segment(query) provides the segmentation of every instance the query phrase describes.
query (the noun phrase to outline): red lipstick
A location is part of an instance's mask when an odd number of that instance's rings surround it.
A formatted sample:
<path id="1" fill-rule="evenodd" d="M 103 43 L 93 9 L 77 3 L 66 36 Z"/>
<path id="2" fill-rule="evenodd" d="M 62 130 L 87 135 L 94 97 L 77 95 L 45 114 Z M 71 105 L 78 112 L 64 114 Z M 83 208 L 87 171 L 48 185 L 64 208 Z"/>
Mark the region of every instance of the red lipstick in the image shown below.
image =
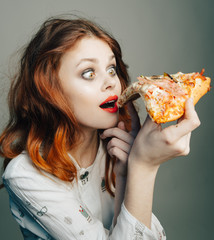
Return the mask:
<path id="1" fill-rule="evenodd" d="M 118 111 L 117 103 L 116 103 L 118 99 L 118 96 L 116 95 L 112 96 L 110 96 L 103 102 L 99 105 L 100 108 L 105 111 L 112 113 L 114 113 Z"/>

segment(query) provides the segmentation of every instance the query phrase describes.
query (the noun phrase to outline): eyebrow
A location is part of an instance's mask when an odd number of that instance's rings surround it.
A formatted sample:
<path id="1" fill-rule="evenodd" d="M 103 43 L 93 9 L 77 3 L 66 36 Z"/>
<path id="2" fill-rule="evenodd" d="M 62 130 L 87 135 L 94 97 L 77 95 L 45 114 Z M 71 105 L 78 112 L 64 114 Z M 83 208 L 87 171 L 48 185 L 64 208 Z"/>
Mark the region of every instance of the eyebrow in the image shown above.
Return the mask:
<path id="1" fill-rule="evenodd" d="M 99 61 L 95 58 L 84 58 L 80 60 L 76 66 L 77 67 L 83 62 L 90 62 L 95 63 Z M 114 58 L 115 60 L 115 56 L 113 55 L 112 55 L 109 57 L 109 61 L 113 60 Z"/>

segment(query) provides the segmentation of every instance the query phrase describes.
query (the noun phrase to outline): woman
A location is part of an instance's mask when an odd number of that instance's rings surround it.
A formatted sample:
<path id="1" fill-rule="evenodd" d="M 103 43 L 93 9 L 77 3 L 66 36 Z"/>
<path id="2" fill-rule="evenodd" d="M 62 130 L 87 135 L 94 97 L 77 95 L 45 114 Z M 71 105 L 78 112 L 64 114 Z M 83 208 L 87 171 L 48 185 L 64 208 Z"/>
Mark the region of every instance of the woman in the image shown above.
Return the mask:
<path id="1" fill-rule="evenodd" d="M 157 219 L 152 213 L 152 205 L 154 184 L 157 172 L 160 164 L 175 157 L 188 154 L 189 150 L 190 134 L 200 124 L 191 99 L 187 101 L 185 114 L 176 125 L 163 129 L 148 117 L 141 128 L 138 116 L 131 102 L 119 111 L 116 104 L 118 97 L 128 84 L 129 80 L 127 68 L 122 59 L 120 47 L 116 40 L 98 26 L 88 20 L 80 19 L 50 19 L 45 22 L 26 48 L 21 59 L 20 70 L 15 77 L 10 89 L 9 96 L 10 120 L 0 139 L 1 153 L 5 159 L 4 166 L 3 182 L 9 194 L 11 211 L 19 224 L 25 239 L 144 239 L 165 239 L 165 232 Z"/>

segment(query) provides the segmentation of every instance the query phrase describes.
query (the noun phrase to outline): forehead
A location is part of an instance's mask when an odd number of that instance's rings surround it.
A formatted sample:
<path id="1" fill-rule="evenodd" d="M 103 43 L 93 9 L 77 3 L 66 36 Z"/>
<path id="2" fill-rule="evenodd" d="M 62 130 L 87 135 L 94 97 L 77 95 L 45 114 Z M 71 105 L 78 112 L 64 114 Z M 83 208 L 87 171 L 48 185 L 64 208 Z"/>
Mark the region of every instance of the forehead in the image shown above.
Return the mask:
<path id="1" fill-rule="evenodd" d="M 78 61 L 82 59 L 83 58 L 98 58 L 96 59 L 103 58 L 108 58 L 108 60 L 110 56 L 114 55 L 109 45 L 105 41 L 100 39 L 96 37 L 86 37 L 88 38 L 83 38 L 79 40 L 76 44 L 63 55 L 62 60 L 63 61 L 70 59 L 71 60 L 72 58 L 72 61 Z"/>

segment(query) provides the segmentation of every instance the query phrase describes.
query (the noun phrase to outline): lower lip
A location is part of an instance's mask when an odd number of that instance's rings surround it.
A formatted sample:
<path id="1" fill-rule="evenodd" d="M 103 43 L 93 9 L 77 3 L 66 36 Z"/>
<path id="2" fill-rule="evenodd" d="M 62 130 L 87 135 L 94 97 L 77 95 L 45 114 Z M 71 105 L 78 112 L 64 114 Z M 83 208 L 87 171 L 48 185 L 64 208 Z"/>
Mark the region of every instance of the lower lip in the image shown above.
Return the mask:
<path id="1" fill-rule="evenodd" d="M 119 110 L 118 109 L 116 102 L 114 108 L 100 108 L 103 110 L 111 113 L 115 113 Z"/>

